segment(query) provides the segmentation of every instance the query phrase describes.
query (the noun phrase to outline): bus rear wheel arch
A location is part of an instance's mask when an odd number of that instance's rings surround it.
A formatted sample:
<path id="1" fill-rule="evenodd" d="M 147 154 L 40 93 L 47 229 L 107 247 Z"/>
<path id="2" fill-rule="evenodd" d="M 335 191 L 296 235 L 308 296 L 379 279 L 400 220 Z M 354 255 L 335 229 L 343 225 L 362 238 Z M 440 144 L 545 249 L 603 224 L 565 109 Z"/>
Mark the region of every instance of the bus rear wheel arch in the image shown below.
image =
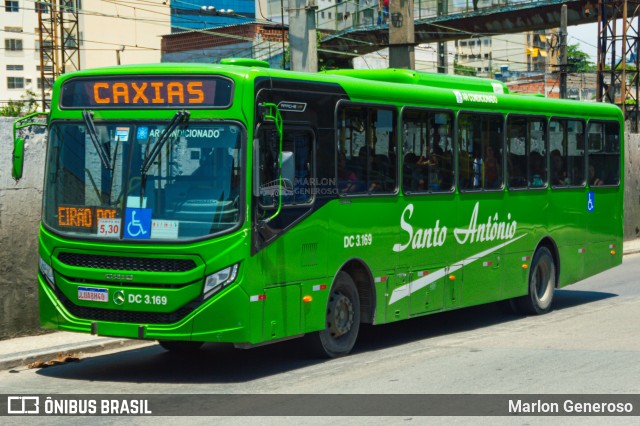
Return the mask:
<path id="1" fill-rule="evenodd" d="M 313 354 L 322 357 L 334 358 L 344 356 L 350 353 L 354 346 L 357 338 L 360 324 L 360 297 L 356 286 L 351 276 L 342 270 L 337 274 L 331 287 L 327 303 L 324 329 L 306 336 L 309 348 Z"/>

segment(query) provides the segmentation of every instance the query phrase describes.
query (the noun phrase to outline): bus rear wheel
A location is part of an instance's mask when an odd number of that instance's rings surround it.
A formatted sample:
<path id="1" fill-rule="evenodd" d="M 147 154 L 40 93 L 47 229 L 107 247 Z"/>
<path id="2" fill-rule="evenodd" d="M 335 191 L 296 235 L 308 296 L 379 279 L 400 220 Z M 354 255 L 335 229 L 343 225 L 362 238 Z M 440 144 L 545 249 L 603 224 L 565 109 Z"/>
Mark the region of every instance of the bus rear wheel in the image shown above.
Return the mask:
<path id="1" fill-rule="evenodd" d="M 536 252 L 533 258 L 530 269 L 528 294 L 515 300 L 515 305 L 519 311 L 525 314 L 529 314 L 538 315 L 547 313 L 551 310 L 553 301 L 556 284 L 556 268 L 552 253 L 545 247 L 540 247 Z"/>
<path id="2" fill-rule="evenodd" d="M 309 336 L 309 346 L 316 355 L 332 358 L 344 356 L 350 353 L 356 341 L 360 324 L 360 303 L 357 289 L 351 276 L 344 272 L 339 272 L 331 288 L 328 301 L 324 329 Z"/>
<path id="3" fill-rule="evenodd" d="M 178 341 L 162 340 L 157 341 L 161 347 L 170 352 L 175 353 L 187 353 L 194 352 L 200 349 L 204 342 L 194 341 Z"/>

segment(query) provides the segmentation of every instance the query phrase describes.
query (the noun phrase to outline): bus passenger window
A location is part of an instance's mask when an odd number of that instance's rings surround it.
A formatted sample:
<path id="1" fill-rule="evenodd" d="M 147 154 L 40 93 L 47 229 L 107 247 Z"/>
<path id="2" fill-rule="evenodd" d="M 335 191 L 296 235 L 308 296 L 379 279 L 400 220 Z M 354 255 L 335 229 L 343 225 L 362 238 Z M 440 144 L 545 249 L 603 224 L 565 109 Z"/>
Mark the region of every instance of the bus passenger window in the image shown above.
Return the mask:
<path id="1" fill-rule="evenodd" d="M 620 143 L 619 126 L 617 122 L 590 122 L 587 141 L 588 151 L 588 162 L 589 164 L 587 181 L 590 186 L 613 185 L 618 185 L 620 181 L 619 171 L 620 153 Z"/>
<path id="2" fill-rule="evenodd" d="M 550 121 L 549 142 L 550 148 L 551 185 L 556 187 L 571 186 L 580 186 L 584 185 L 586 173 L 585 174 L 584 137 L 584 124 L 582 121 L 566 119 L 554 119 Z"/>
<path id="3" fill-rule="evenodd" d="M 482 114 L 460 113 L 459 118 L 459 185 L 461 190 L 493 190 L 502 188 L 502 170 L 503 146 L 502 127 L 503 119 L 501 115 L 495 114 Z"/>
<path id="4" fill-rule="evenodd" d="M 545 186 L 547 181 L 546 172 L 546 136 L 545 132 L 546 124 L 545 119 L 520 116 L 510 116 L 507 125 L 507 167 L 509 188 L 513 189 L 526 188 L 540 188 Z"/>
<path id="5" fill-rule="evenodd" d="M 354 194 L 393 193 L 397 187 L 396 158 L 396 116 L 393 110 L 344 103 L 340 105 L 338 112 L 338 154 L 337 181 L 338 191 L 342 194 Z"/>
<path id="6" fill-rule="evenodd" d="M 453 117 L 450 112 L 436 112 L 427 110 L 411 109 L 404 109 L 403 114 L 403 186 L 405 193 L 438 192 L 450 192 L 453 185 L 453 169 L 452 165 L 453 151 L 452 139 Z"/>

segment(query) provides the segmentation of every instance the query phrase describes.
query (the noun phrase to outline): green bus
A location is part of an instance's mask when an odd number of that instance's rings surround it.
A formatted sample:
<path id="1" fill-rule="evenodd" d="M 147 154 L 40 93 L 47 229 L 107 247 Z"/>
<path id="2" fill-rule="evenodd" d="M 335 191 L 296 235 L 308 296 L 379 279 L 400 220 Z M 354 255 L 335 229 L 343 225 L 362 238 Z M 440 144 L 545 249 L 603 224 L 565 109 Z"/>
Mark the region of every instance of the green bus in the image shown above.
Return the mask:
<path id="1" fill-rule="evenodd" d="M 623 212 L 623 116 L 614 105 L 548 99 L 538 96 L 511 94 L 504 83 L 494 80 L 430 74 L 408 70 L 339 70 L 313 74 L 270 69 L 264 61 L 229 59 L 219 64 L 158 64 L 92 69 L 66 74 L 56 80 L 46 121 L 48 134 L 41 227 L 39 231 L 39 296 L 41 324 L 43 328 L 158 341 L 166 350 L 195 350 L 204 342 L 230 342 L 242 349 L 298 337 L 323 356 L 339 357 L 352 351 L 361 323 L 380 324 L 499 300 L 507 308 L 523 314 L 544 314 L 551 309 L 555 290 L 622 263 Z M 23 128 L 37 123 L 30 115 L 14 124 L 14 179 L 22 175 Z"/>

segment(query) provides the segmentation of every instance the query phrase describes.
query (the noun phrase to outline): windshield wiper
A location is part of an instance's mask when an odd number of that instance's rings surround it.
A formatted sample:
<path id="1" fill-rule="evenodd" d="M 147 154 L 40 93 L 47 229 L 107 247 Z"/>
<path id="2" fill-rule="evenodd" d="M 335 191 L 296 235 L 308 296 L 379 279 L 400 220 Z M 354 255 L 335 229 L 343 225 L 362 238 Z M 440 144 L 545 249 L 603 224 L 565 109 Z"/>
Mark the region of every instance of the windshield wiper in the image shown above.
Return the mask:
<path id="1" fill-rule="evenodd" d="M 177 111 L 169 124 L 159 136 L 148 155 L 146 155 L 141 167 L 141 176 L 144 177 L 160 152 L 165 143 L 169 140 L 171 134 L 181 123 L 189 121 L 190 113 L 187 111 Z"/>
<path id="2" fill-rule="evenodd" d="M 108 170 L 112 170 L 109 157 L 107 153 L 104 149 L 103 145 L 100 144 L 94 122 L 93 121 L 93 112 L 85 110 L 82 114 L 89 136 L 104 167 Z"/>

